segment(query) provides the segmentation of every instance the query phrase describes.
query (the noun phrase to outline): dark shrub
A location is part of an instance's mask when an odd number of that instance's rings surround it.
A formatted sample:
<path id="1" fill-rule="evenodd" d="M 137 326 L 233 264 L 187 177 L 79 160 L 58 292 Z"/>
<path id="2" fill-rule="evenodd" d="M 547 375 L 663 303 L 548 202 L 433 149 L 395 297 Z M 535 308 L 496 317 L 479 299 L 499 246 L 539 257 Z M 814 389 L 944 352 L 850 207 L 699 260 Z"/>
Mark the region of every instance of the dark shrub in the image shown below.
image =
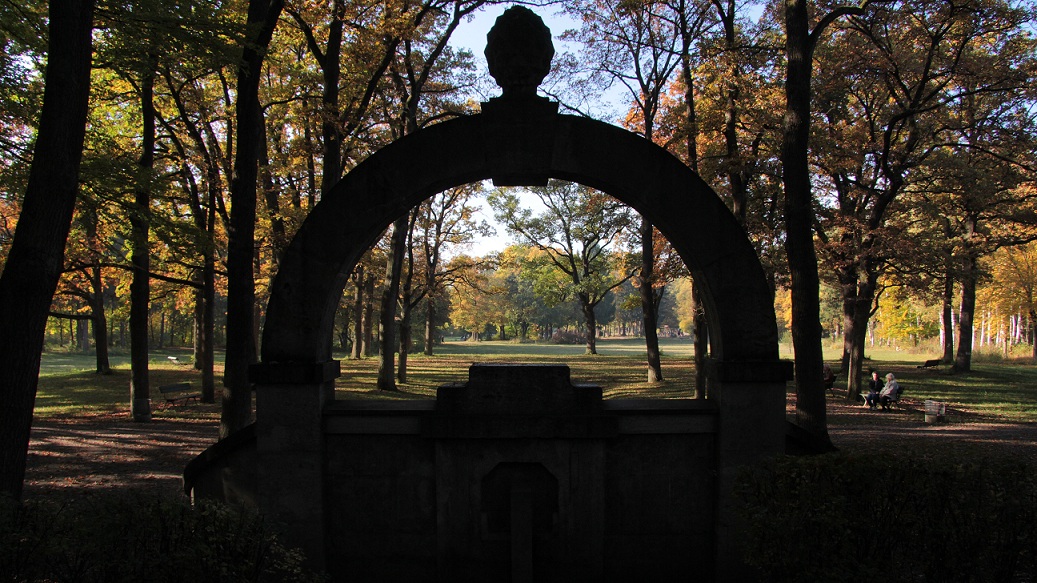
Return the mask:
<path id="1" fill-rule="evenodd" d="M 785 458 L 767 469 L 743 477 L 739 493 L 747 520 L 747 560 L 766 574 L 765 580 L 780 582 L 926 581 L 931 583 L 1034 581 L 1037 491 L 1032 470 L 1026 466 L 985 461 L 971 462 L 940 460 L 931 458 L 833 454 L 807 458 Z"/>
<path id="2" fill-rule="evenodd" d="M 222 505 L 206 504 L 193 507 L 185 500 L 142 495 L 117 495 L 108 494 L 81 497 L 60 503 L 33 501 L 19 504 L 6 497 L 0 505 L 0 581 L 106 582 L 158 582 L 319 581 L 323 579 L 304 569 L 301 554 L 284 548 L 255 513 Z"/>
<path id="3" fill-rule="evenodd" d="M 551 344 L 576 345 L 587 343 L 587 338 L 583 333 L 567 330 L 557 330 L 552 336 L 550 340 Z"/>

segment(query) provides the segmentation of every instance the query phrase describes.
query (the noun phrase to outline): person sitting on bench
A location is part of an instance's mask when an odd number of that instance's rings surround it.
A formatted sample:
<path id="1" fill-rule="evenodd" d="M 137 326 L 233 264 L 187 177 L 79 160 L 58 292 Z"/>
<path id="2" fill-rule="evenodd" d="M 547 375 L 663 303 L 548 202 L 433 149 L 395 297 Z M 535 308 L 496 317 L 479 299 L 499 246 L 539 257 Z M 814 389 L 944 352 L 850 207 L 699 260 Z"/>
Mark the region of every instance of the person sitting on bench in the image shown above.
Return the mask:
<path id="1" fill-rule="evenodd" d="M 883 410 L 889 410 L 892 403 L 899 399 L 900 389 L 899 385 L 891 372 L 886 375 L 886 381 L 885 385 L 879 394 L 879 401 Z"/>
<path id="2" fill-rule="evenodd" d="M 883 381 L 880 379 L 878 371 L 872 371 L 868 386 L 868 393 L 865 397 L 865 405 L 871 409 L 875 409 L 878 403 L 880 391 L 883 389 Z"/>
<path id="3" fill-rule="evenodd" d="M 834 395 L 834 385 L 836 378 L 836 376 L 830 365 L 824 362 L 822 372 L 823 380 L 825 389 L 833 393 Z"/>

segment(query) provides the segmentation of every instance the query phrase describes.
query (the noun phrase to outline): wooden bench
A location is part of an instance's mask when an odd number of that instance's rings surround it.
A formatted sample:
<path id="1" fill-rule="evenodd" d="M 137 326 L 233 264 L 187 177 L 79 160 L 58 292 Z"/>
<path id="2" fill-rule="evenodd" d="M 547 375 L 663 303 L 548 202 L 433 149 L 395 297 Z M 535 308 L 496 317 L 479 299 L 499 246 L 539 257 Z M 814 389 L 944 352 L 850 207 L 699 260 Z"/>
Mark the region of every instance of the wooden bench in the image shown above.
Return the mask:
<path id="1" fill-rule="evenodd" d="M 168 403 L 176 404 L 182 402 L 186 403 L 191 400 L 199 400 L 201 395 L 193 391 L 190 382 L 183 382 L 160 386 L 159 391 Z"/>
<path id="2" fill-rule="evenodd" d="M 923 369 L 936 367 L 942 365 L 942 359 L 933 359 L 927 360 L 921 365 L 916 366 L 919 369 Z"/>

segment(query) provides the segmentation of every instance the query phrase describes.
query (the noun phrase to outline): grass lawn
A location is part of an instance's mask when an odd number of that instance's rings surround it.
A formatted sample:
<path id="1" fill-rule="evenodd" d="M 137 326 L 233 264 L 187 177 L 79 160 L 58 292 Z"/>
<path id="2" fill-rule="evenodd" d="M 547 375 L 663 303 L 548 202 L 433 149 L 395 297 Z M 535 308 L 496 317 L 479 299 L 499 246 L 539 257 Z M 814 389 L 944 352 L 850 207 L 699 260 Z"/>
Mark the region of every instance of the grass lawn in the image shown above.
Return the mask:
<path id="1" fill-rule="evenodd" d="M 571 367 L 573 382 L 600 384 L 607 398 L 643 397 L 658 398 L 684 398 L 692 396 L 694 374 L 692 342 L 686 338 L 661 338 L 665 382 L 654 385 L 647 384 L 642 338 L 599 340 L 599 355 L 585 355 L 583 345 L 525 344 L 493 341 L 473 342 L 448 341 L 437 347 L 435 356 L 409 355 L 407 383 L 399 383 L 400 393 L 387 393 L 374 390 L 377 367 L 377 359 L 352 360 L 339 353 L 343 373 L 336 384 L 339 398 L 386 398 L 395 399 L 434 398 L 438 385 L 467 380 L 467 369 L 474 362 L 566 363 Z M 870 351 L 867 366 L 895 374 L 905 389 L 907 398 L 917 402 L 930 398 L 947 402 L 950 407 L 993 422 L 1037 422 L 1037 365 L 1014 363 L 976 363 L 970 374 L 952 374 L 945 368 L 920 370 L 915 367 L 928 357 L 880 350 Z M 117 412 L 126 409 L 129 398 L 129 366 L 126 354 L 112 355 L 113 375 L 95 375 L 93 356 L 58 352 L 44 353 L 35 411 L 38 418 Z M 200 374 L 189 365 L 191 355 L 188 349 L 152 350 L 151 386 L 156 417 L 197 416 L 218 416 L 218 406 L 164 407 L 156 387 L 185 380 L 200 387 Z M 826 350 L 826 356 L 833 364 L 839 354 Z M 222 369 L 219 361 L 216 380 L 219 385 Z M 841 422 L 837 416 L 829 418 L 832 425 Z M 844 387 L 844 379 L 838 379 L 836 387 Z M 175 355 L 180 364 L 167 359 Z"/>

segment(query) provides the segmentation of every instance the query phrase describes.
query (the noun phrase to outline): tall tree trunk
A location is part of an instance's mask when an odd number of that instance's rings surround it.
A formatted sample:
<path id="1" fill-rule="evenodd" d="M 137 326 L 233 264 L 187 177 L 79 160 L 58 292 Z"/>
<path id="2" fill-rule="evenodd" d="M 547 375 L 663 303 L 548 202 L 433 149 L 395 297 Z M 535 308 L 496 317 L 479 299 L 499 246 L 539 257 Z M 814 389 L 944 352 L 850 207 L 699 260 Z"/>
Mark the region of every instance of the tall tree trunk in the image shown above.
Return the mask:
<path id="1" fill-rule="evenodd" d="M 392 235 L 387 260 L 385 282 L 382 298 L 378 329 L 380 346 L 377 385 L 379 390 L 393 391 L 397 390 L 394 379 L 395 355 L 397 337 L 396 324 L 397 304 L 399 295 L 402 269 L 409 222 L 407 213 L 394 222 Z"/>
<path id="2" fill-rule="evenodd" d="M 358 264 L 355 269 L 353 276 L 354 285 L 353 322 L 353 344 L 351 352 L 351 358 L 359 360 L 363 354 L 362 352 L 363 338 L 364 298 L 364 286 L 365 278 L 363 264 Z"/>
<path id="3" fill-rule="evenodd" d="M 434 351 L 433 345 L 435 341 L 435 330 L 436 304 L 431 290 L 426 298 L 426 318 L 424 332 L 424 354 L 428 356 L 432 356 Z"/>
<path id="4" fill-rule="evenodd" d="M 861 393 L 865 347 L 869 322 L 879 275 L 867 265 L 861 266 L 853 263 L 839 269 L 843 309 L 843 361 L 842 368 L 847 380 L 847 400 L 857 401 Z M 860 270 L 865 272 L 863 281 L 858 279 Z"/>
<path id="5" fill-rule="evenodd" d="M 412 214 L 408 214 L 408 221 L 407 234 L 405 239 L 406 267 L 406 275 L 400 274 L 403 279 L 400 305 L 401 313 L 399 328 L 399 360 L 396 373 L 397 380 L 401 383 L 406 383 L 408 358 L 412 342 L 412 317 L 413 311 L 420 299 L 414 300 L 413 284 L 414 276 L 414 245 L 413 238 L 414 222 L 419 211 L 415 209 Z"/>
<path id="6" fill-rule="evenodd" d="M 215 286 L 215 259 L 213 249 L 210 248 L 203 252 L 202 311 L 200 349 L 199 354 L 201 361 L 199 367 L 202 375 L 201 392 L 201 401 L 207 403 L 215 403 L 215 376 L 214 372 L 215 350 L 215 303 L 216 299 Z M 208 241 L 212 242 L 213 229 L 215 223 L 214 206 L 210 205 Z"/>
<path id="7" fill-rule="evenodd" d="M 847 381 L 847 400 L 857 401 L 861 394 L 865 348 L 870 317 L 870 307 L 873 300 L 873 292 L 865 297 L 859 297 L 854 304 L 855 311 L 850 320 L 847 321 L 844 330 L 844 341 L 848 344 L 849 356 L 845 370 Z"/>
<path id="8" fill-rule="evenodd" d="M 254 329 L 255 284 L 253 267 L 254 253 L 259 149 L 263 122 L 258 93 L 263 57 L 283 7 L 283 0 L 249 0 L 246 27 L 250 33 L 244 44 L 237 77 L 237 100 L 235 108 L 238 136 L 231 187 L 231 208 L 228 230 L 227 273 L 227 330 L 224 387 L 221 404 L 220 437 L 226 437 L 250 423 L 252 408 L 248 368 L 256 359 L 257 350 Z"/>
<path id="9" fill-rule="evenodd" d="M 100 259 L 97 228 L 98 224 L 98 218 L 94 209 L 84 209 L 82 214 L 86 235 L 88 248 L 92 250 L 93 264 L 87 268 L 87 275 L 90 283 L 91 291 L 89 302 L 91 313 L 91 323 L 95 347 L 95 373 L 103 375 L 111 374 L 108 346 L 108 325 L 105 310 L 105 298 L 103 277 Z"/>
<path id="10" fill-rule="evenodd" d="M 91 301 L 91 324 L 95 347 L 95 370 L 97 374 L 106 375 L 111 374 L 108 345 L 108 325 L 105 312 L 104 289 L 102 274 L 102 267 L 95 265 L 90 268 L 90 278 L 92 290 Z"/>
<path id="11" fill-rule="evenodd" d="M 663 381 L 658 336 L 658 304 L 653 284 L 655 279 L 654 230 L 650 222 L 642 216 L 640 228 L 642 251 L 642 258 L 641 271 L 639 277 L 640 284 L 639 288 L 642 310 L 648 369 L 647 374 L 649 384 Z"/>
<path id="12" fill-rule="evenodd" d="M 0 466 L 0 490 L 17 499 L 21 498 L 41 355 L 50 304 L 63 267 L 64 250 L 75 206 L 89 98 L 94 2 L 90 0 L 68 0 L 51 4 L 48 22 L 49 42 L 43 102 L 29 177 L 15 235 L 0 280 L 0 364 Z"/>
<path id="13" fill-rule="evenodd" d="M 955 282 L 952 273 L 952 267 L 948 258 L 944 278 L 944 282 L 942 298 L 942 310 L 941 314 L 944 333 L 943 336 L 943 353 L 941 361 L 944 365 L 953 363 L 955 359 L 954 350 L 954 340 L 953 335 L 954 331 L 953 316 L 954 286 Z"/>
<path id="14" fill-rule="evenodd" d="M 959 332 L 958 347 L 953 367 L 956 372 L 971 372 L 971 360 L 973 345 L 974 324 L 976 303 L 976 292 L 978 272 L 978 256 L 970 247 L 966 254 L 967 259 L 964 268 L 961 285 L 961 299 L 958 328 Z"/>
<path id="15" fill-rule="evenodd" d="M 709 348 L 709 336 L 708 327 L 698 286 L 693 281 L 692 298 L 693 302 L 692 309 L 693 316 L 695 365 L 696 370 L 694 399 L 706 399 L 706 376 L 705 371 Z"/>
<path id="16" fill-rule="evenodd" d="M 822 378 L 823 352 L 822 354 L 817 258 L 813 240 L 813 221 L 812 194 L 808 167 L 812 50 L 806 0 L 785 0 L 787 69 L 785 89 L 787 102 L 783 123 L 783 138 L 781 154 L 785 195 L 786 240 L 785 247 L 791 277 L 792 335 L 795 353 L 794 364 L 797 396 L 796 417 L 798 424 L 824 442 L 830 442 L 827 429 L 825 393 Z"/>
<path id="17" fill-rule="evenodd" d="M 1037 364 L 1037 310 L 1031 307 L 1028 311 L 1029 321 L 1029 329 L 1027 333 L 1031 346 L 1031 359 Z"/>
<path id="18" fill-rule="evenodd" d="M 375 279 L 373 274 L 368 273 L 365 277 L 364 290 L 365 288 L 365 298 L 363 320 L 363 356 L 370 357 L 374 355 L 374 297 Z"/>
<path id="19" fill-rule="evenodd" d="M 590 355 L 597 354 L 596 347 L 596 316 L 594 312 L 594 305 L 591 304 L 586 294 L 580 293 L 579 298 L 587 329 L 586 334 L 586 348 L 585 353 Z"/>
<path id="20" fill-rule="evenodd" d="M 342 138 L 339 122 L 339 100 L 341 48 L 343 33 L 342 0 L 334 0 L 332 7 L 332 19 L 328 29 L 327 47 L 321 65 L 323 80 L 321 111 L 323 147 L 322 165 L 323 169 L 321 190 L 324 195 L 342 178 Z"/>
<path id="21" fill-rule="evenodd" d="M 697 140 L 699 132 L 694 91 L 694 78 L 691 66 L 690 48 L 691 40 L 687 34 L 687 24 L 682 10 L 682 74 L 685 84 L 685 102 L 688 109 L 686 121 L 688 129 L 688 136 L 685 143 L 689 167 L 697 173 L 699 169 L 698 161 Z M 704 399 L 706 395 L 706 360 L 708 356 L 708 335 L 705 316 L 698 294 L 698 288 L 693 281 L 692 300 L 693 325 L 694 331 L 695 399 Z"/>
<path id="22" fill-rule="evenodd" d="M 724 164 L 729 183 L 732 206 L 732 211 L 741 226 L 745 227 L 748 203 L 748 191 L 738 139 L 739 109 L 739 84 L 740 70 L 734 53 L 737 49 L 737 39 L 735 33 L 735 8 L 733 0 L 728 0 L 727 17 L 723 19 L 725 31 L 725 57 L 728 61 L 725 95 L 724 134 L 726 150 Z"/>
<path id="23" fill-rule="evenodd" d="M 131 415 L 135 422 L 147 422 L 151 420 L 149 365 L 148 323 L 150 308 L 150 253 L 149 242 L 150 220 L 150 206 L 154 161 L 156 113 L 153 99 L 155 74 L 154 70 L 157 66 L 157 56 L 149 55 L 148 62 L 151 69 L 145 73 L 141 85 L 142 128 L 141 153 L 139 162 L 134 207 L 130 214 L 133 245 L 131 260 L 133 270 L 130 288 Z"/>
<path id="24" fill-rule="evenodd" d="M 396 380 L 400 383 L 407 383 L 407 364 L 409 353 L 409 348 L 412 342 L 412 331 L 411 327 L 412 313 L 412 309 L 409 305 L 409 294 L 404 294 L 402 313 L 400 321 L 399 340 L 399 362 L 397 368 Z"/>

